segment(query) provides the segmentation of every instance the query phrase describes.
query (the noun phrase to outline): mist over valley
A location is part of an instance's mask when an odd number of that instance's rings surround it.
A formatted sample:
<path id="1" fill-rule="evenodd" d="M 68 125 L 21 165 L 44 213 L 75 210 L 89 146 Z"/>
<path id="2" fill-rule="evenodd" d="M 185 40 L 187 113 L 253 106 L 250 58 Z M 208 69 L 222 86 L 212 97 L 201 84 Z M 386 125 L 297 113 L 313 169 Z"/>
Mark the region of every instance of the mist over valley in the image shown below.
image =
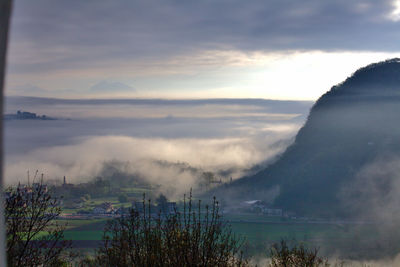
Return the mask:
<path id="1" fill-rule="evenodd" d="M 102 174 L 103 165 L 108 162 L 128 163 L 129 167 L 122 171 L 134 174 L 138 174 L 152 184 L 166 186 L 164 192 L 174 192 L 170 195 L 175 197 L 198 187 L 199 176 L 183 171 L 173 164 L 184 163 L 194 168 L 214 173 L 223 180 L 236 179 L 263 167 L 290 144 L 295 133 L 301 126 L 312 103 L 304 101 L 278 101 L 251 99 L 170 100 L 145 99 L 141 100 L 72 100 L 19 97 L 8 97 L 6 104 L 6 113 L 14 114 L 18 110 L 25 110 L 57 118 L 51 121 L 23 120 L 5 121 L 6 182 L 11 184 L 26 179 L 26 171 L 44 173 L 47 178 L 61 180 L 64 175 L 73 183 L 85 182 Z M 158 165 L 159 160 L 170 164 Z"/>

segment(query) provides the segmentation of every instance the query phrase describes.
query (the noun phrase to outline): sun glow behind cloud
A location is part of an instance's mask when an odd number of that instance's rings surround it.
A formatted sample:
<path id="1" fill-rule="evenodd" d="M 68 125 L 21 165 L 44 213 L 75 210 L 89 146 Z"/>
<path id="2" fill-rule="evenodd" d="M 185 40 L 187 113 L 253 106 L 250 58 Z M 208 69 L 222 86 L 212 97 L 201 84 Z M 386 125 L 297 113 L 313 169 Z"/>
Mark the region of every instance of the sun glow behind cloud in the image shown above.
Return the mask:
<path id="1" fill-rule="evenodd" d="M 187 71 L 191 70 L 191 74 L 182 74 L 178 80 L 168 76 L 160 77 L 170 81 L 170 84 L 153 84 L 145 83 L 141 84 L 148 89 L 138 92 L 137 96 L 146 97 L 199 98 L 206 98 L 211 97 L 222 98 L 226 97 L 247 98 L 287 99 L 296 100 L 315 100 L 333 86 L 343 81 L 359 68 L 374 62 L 380 61 L 400 55 L 399 53 L 357 52 L 333 52 L 311 51 L 306 52 L 297 51 L 276 53 L 261 52 L 247 55 L 238 53 L 225 54 L 219 66 L 217 62 L 209 63 L 215 65 L 210 69 L 203 69 L 198 65 L 194 64 L 188 67 Z M 202 56 L 196 56 L 198 60 Z"/>
<path id="2" fill-rule="evenodd" d="M 392 12 L 390 13 L 389 18 L 394 21 L 399 21 L 400 19 L 400 0 L 396 0 L 394 1 L 393 2 L 393 6 L 394 8 Z"/>
<path id="3" fill-rule="evenodd" d="M 126 97 L 155 98 L 257 98 L 315 100 L 332 86 L 343 81 L 360 67 L 375 62 L 398 56 L 398 53 L 362 52 L 332 52 L 312 51 L 262 52 L 246 53 L 238 51 L 222 51 L 212 50 L 151 62 L 135 62 L 129 63 L 116 61 L 113 65 L 107 68 L 79 68 L 75 70 L 61 71 L 56 71 L 51 75 L 10 75 L 7 93 L 13 95 L 22 93 L 17 90 L 25 84 L 43 89 L 30 93 L 35 96 L 81 98 L 79 97 L 122 98 Z M 136 89 L 131 91 L 125 90 L 112 90 L 94 91 L 89 89 L 94 85 L 105 78 L 111 78 L 111 80 L 121 82 Z M 29 95 L 29 90 L 22 90 L 24 95 Z M 69 82 L 63 83 L 66 78 Z"/>
<path id="4" fill-rule="evenodd" d="M 255 95 L 275 99 L 316 99 L 335 85 L 343 81 L 359 68 L 369 64 L 375 62 L 398 56 L 400 54 L 390 53 L 377 53 L 365 52 L 361 53 L 351 52 L 330 52 L 313 51 L 311 52 L 297 52 L 286 54 L 276 54 L 272 60 L 266 62 L 264 66 L 254 72 L 248 74 L 250 78 L 248 86 L 246 91 L 251 92 Z"/>
<path id="5" fill-rule="evenodd" d="M 38 0 L 40 4 L 27 0 L 16 1 L 11 26 L 6 93 L 10 95 L 23 95 L 77 98 L 114 98 L 137 97 L 169 98 L 250 98 L 295 99 L 316 99 L 333 85 L 342 81 L 357 69 L 368 64 L 398 56 L 400 5 L 399 0 L 311 1 L 286 3 L 258 0 L 249 3 L 241 1 L 223 1 L 219 3 L 198 1 L 184 3 L 159 1 L 99 1 L 95 4 L 83 1 L 56 2 L 48 0 Z"/>

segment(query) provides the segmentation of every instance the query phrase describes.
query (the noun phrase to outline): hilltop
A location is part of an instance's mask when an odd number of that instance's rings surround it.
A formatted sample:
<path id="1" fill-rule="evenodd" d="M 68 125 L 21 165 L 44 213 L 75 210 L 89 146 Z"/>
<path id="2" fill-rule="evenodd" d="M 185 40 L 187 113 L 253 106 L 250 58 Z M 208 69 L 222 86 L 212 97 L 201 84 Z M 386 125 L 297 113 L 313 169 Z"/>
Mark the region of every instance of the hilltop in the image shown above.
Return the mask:
<path id="1" fill-rule="evenodd" d="M 362 169 L 381 157 L 387 155 L 400 155 L 400 128 L 399 124 L 400 104 L 400 59 L 392 59 L 383 62 L 372 64 L 358 70 L 350 77 L 340 84 L 332 87 L 329 91 L 319 98 L 312 108 L 305 124 L 299 131 L 293 144 L 270 166 L 254 175 L 237 180 L 231 186 L 220 189 L 216 194 L 231 198 L 245 200 L 251 198 L 263 199 L 270 202 L 271 206 L 282 208 L 300 215 L 328 217 L 350 217 L 353 212 L 341 199 L 342 190 L 352 185 L 355 178 Z M 377 188 L 381 194 L 385 194 L 386 187 Z"/>

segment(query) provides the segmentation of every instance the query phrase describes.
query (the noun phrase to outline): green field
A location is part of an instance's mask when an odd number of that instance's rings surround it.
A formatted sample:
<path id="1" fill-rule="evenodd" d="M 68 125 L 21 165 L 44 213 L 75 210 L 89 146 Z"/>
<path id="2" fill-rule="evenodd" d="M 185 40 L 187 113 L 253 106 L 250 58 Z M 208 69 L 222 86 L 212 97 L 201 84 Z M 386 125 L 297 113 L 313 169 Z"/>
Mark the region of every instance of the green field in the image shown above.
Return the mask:
<path id="1" fill-rule="evenodd" d="M 249 243 L 260 244 L 267 242 L 274 242 L 278 241 L 282 238 L 289 239 L 295 239 L 300 241 L 315 240 L 322 235 L 329 235 L 333 236 L 337 235 L 340 230 L 333 226 L 327 225 L 290 224 L 272 224 L 264 223 L 242 222 L 231 222 L 230 224 L 234 233 L 246 238 Z M 102 235 L 102 229 L 104 226 L 105 220 L 92 220 L 91 222 L 87 220 L 82 220 L 82 222 L 75 220 L 72 224 L 70 220 L 68 223 L 68 230 L 67 230 L 64 238 L 74 240 L 100 240 Z"/>
<path id="2" fill-rule="evenodd" d="M 229 217 L 229 224 L 235 234 L 246 239 L 251 251 L 253 252 L 265 250 L 266 247 L 273 243 L 278 242 L 282 239 L 291 240 L 295 240 L 314 247 L 319 247 L 328 240 L 337 246 L 348 241 L 356 239 L 360 236 L 367 238 L 374 238 L 370 235 L 365 235 L 368 231 L 368 226 L 344 226 L 332 224 L 315 224 L 302 222 L 288 221 L 280 221 L 280 218 L 274 217 L 260 216 L 256 217 L 248 216 L 233 215 Z M 101 240 L 105 223 L 108 219 L 94 219 L 92 220 L 68 220 L 68 227 L 65 233 L 65 238 L 71 240 Z"/>
<path id="3" fill-rule="evenodd" d="M 120 188 L 121 191 L 127 194 L 129 195 L 127 196 L 132 196 L 140 198 L 144 195 L 142 194 L 144 194 L 148 195 L 151 190 L 152 189 L 144 188 L 138 188 L 132 187 L 128 187 L 126 188 Z"/>
<path id="4" fill-rule="evenodd" d="M 379 235 L 376 230 L 376 225 L 361 225 L 322 223 L 311 223 L 298 220 L 292 220 L 276 217 L 271 217 L 253 214 L 251 215 L 238 214 L 234 215 L 229 214 L 229 216 L 224 216 L 225 220 L 230 220 L 226 223 L 231 227 L 233 233 L 238 236 L 245 239 L 245 243 L 244 250 L 247 256 L 267 255 L 268 251 L 272 244 L 277 243 L 283 239 L 287 240 L 289 244 L 301 243 L 310 248 L 318 248 L 322 256 L 329 256 L 340 254 L 353 259 L 368 257 L 373 252 L 380 252 L 376 247 L 380 243 Z M 65 239 L 74 241 L 79 251 L 87 251 L 89 254 L 94 252 L 96 248 L 101 245 L 104 227 L 108 219 L 103 218 L 101 219 L 79 219 L 59 220 L 58 222 L 62 224 L 67 223 L 67 228 L 65 232 Z M 394 251 L 398 246 L 393 246 Z"/>
<path id="5" fill-rule="evenodd" d="M 246 237 L 249 241 L 254 242 L 262 242 L 267 240 L 272 241 L 278 241 L 282 238 L 289 239 L 303 240 L 307 240 L 315 238 L 323 234 L 328 234 L 334 232 L 334 228 L 328 225 L 322 225 L 294 224 L 279 224 L 257 223 L 253 223 L 239 222 L 237 223 L 231 223 L 232 229 L 234 232 L 242 235 Z"/>
<path id="6" fill-rule="evenodd" d="M 88 231 L 78 231 L 68 230 L 70 231 L 65 231 L 65 236 L 63 237 L 67 240 L 102 240 L 102 238 L 103 232 L 98 230 L 92 231 L 86 230 Z"/>

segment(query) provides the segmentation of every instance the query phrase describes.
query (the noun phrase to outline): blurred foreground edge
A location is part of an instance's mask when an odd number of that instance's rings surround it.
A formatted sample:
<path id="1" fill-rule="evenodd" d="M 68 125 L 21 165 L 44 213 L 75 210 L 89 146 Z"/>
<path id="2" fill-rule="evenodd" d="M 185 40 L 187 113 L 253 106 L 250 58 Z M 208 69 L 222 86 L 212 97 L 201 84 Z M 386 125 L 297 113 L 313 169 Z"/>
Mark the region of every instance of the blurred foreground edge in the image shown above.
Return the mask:
<path id="1" fill-rule="evenodd" d="M 10 16 L 11 14 L 12 0 L 0 0 L 0 91 L 0 110 L 3 115 L 3 110 L 5 73 L 6 73 L 6 60 L 8 39 Z M 4 183 L 3 174 L 3 116 L 1 116 L 0 121 L 0 191 L 1 189 L 0 198 L 1 203 L 0 208 L 0 266 L 6 266 L 5 239 L 5 231 L 3 207 L 3 181 Z"/>

